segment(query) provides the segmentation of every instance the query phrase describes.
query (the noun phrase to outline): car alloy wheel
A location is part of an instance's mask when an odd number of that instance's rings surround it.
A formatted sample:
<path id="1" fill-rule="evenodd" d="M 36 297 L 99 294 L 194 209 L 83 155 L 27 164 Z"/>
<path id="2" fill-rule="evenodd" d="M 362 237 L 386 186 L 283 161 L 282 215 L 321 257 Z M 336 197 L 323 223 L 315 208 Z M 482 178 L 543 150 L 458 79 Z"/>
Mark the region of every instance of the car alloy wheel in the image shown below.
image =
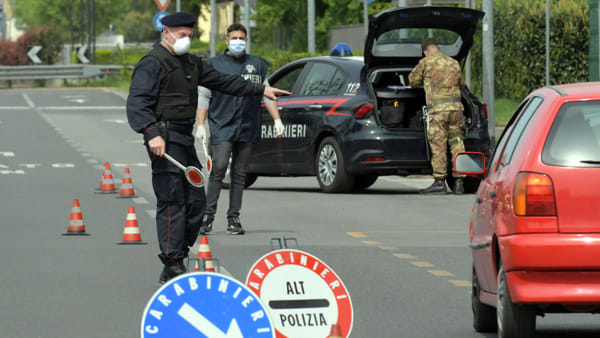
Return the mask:
<path id="1" fill-rule="evenodd" d="M 504 270 L 501 264 L 498 275 L 497 305 L 496 312 L 497 316 L 498 338 L 525 338 L 534 336 L 536 315 L 534 307 L 521 304 L 514 304 L 511 299 Z"/>
<path id="2" fill-rule="evenodd" d="M 342 154 L 340 148 L 335 138 L 330 136 L 325 138 L 321 143 L 318 149 L 315 160 L 315 171 L 320 187 L 323 192 L 334 193 L 347 192 L 353 189 L 354 183 L 354 178 L 346 173 Z"/>
<path id="3" fill-rule="evenodd" d="M 321 150 L 319 157 L 319 176 L 322 182 L 326 185 L 331 185 L 335 179 L 337 172 L 337 167 L 338 163 L 337 156 L 335 150 L 331 144 L 326 144 Z"/>

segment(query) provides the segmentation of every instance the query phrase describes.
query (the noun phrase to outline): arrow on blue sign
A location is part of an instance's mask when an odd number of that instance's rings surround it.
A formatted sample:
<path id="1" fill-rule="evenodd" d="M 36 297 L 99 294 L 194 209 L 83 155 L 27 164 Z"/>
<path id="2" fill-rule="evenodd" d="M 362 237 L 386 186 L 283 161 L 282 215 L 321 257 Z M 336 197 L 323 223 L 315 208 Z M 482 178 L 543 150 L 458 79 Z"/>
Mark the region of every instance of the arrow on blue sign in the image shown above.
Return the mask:
<path id="1" fill-rule="evenodd" d="M 164 27 L 163 23 L 162 25 L 161 19 L 170 14 L 167 12 L 160 12 L 156 14 L 153 20 L 154 25 L 157 30 L 162 31 Z"/>

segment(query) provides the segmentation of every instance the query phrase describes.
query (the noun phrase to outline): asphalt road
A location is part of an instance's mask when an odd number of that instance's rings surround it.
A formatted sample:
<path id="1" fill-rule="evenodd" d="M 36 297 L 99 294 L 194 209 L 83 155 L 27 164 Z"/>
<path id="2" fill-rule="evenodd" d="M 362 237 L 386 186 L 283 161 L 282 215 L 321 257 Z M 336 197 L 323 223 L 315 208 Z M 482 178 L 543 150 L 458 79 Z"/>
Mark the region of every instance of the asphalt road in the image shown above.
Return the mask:
<path id="1" fill-rule="evenodd" d="M 2 192 L 0 249 L 2 285 L 0 289 L 0 337 L 138 337 L 141 318 L 147 302 L 156 291 L 160 265 L 153 217 L 155 200 L 151 187 L 148 160 L 140 138 L 126 123 L 124 94 L 107 89 L 34 89 L 0 91 L 0 188 Z M 225 235 L 226 189 L 222 194 L 214 232 L 208 236 L 212 255 L 218 259 L 224 273 L 244 282 L 251 266 L 261 257 L 272 250 L 272 237 L 296 238 L 299 248 L 320 258 L 341 277 L 351 296 L 354 313 L 351 337 L 495 337 L 474 332 L 471 325 L 470 293 L 471 259 L 468 247 L 468 224 L 473 195 L 420 196 L 415 192 L 431 183 L 430 178 L 383 177 L 364 193 L 332 195 L 319 193 L 315 178 L 260 178 L 245 194 L 241 220 L 248 232 L 243 236 Z M 600 337 L 600 325 L 591 314 L 538 316 L 537 337 Z M 97 194 L 102 172 L 107 161 L 111 164 L 114 180 L 120 184 L 125 168 L 129 168 L 138 198 L 130 199 L 117 198 L 115 194 Z M 119 246 L 129 206 L 135 208 L 142 239 L 147 245 Z M 66 231 L 74 198 L 79 200 L 86 230 L 91 236 L 60 236 Z"/>

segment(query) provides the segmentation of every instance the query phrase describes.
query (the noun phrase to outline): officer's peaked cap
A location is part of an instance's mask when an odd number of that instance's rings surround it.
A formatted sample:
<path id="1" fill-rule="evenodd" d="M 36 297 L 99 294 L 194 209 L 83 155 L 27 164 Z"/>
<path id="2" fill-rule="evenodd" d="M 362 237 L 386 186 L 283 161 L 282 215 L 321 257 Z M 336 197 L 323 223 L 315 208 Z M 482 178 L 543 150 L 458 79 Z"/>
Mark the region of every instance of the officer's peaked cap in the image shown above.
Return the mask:
<path id="1" fill-rule="evenodd" d="M 196 20 L 195 16 L 191 14 L 182 12 L 179 12 L 166 16 L 161 19 L 161 23 L 166 26 L 174 27 L 178 27 L 182 26 L 189 27 L 193 28 Z"/>
<path id="2" fill-rule="evenodd" d="M 421 45 L 422 50 L 425 50 L 428 46 L 433 45 L 437 45 L 435 38 L 428 38 L 424 40 Z"/>

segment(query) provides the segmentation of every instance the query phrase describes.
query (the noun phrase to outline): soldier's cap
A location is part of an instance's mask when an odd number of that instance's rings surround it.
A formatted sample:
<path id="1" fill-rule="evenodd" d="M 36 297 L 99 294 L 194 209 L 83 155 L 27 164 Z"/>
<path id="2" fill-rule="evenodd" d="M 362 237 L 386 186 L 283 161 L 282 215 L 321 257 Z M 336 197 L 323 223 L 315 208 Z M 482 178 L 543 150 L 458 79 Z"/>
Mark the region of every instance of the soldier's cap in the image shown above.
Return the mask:
<path id="1" fill-rule="evenodd" d="M 183 12 L 178 12 L 173 14 L 165 16 L 161 19 L 161 23 L 166 26 L 173 27 L 181 27 L 181 26 L 193 28 L 196 20 L 195 16 L 191 14 Z"/>
<path id="2" fill-rule="evenodd" d="M 435 38 L 428 38 L 424 40 L 421 45 L 422 50 L 428 49 L 427 48 L 428 46 L 433 45 L 437 45 Z"/>

